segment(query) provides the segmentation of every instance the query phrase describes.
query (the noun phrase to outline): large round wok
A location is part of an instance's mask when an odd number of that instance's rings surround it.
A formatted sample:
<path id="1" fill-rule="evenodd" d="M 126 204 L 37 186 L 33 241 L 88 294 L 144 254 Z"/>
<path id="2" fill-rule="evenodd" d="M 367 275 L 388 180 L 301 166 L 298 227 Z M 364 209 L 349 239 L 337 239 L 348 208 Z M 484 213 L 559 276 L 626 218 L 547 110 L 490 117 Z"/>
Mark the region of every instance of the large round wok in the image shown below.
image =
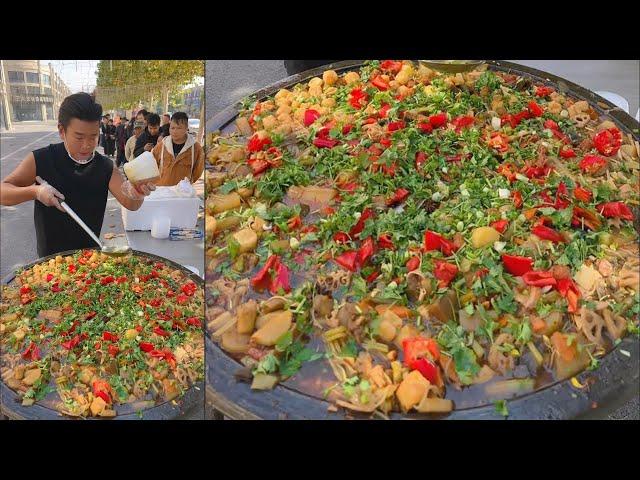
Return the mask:
<path id="1" fill-rule="evenodd" d="M 197 410 L 203 409 L 204 401 L 204 382 L 200 381 L 194 385 L 180 398 L 173 401 L 168 401 L 142 411 L 142 418 L 148 420 L 164 420 L 179 419 L 188 414 L 195 414 Z M 45 420 L 68 419 L 73 418 L 64 415 L 53 409 L 37 403 L 31 406 L 22 406 L 16 393 L 0 381 L 0 412 L 11 419 Z M 185 267 L 168 259 L 150 253 L 132 250 L 130 254 L 162 262 L 184 273 L 196 284 L 203 288 L 203 279 Z M 23 267 L 27 270 L 37 264 L 45 262 L 59 255 L 65 256 L 75 254 L 78 250 L 70 250 L 41 258 Z M 116 420 L 139 420 L 140 416 L 136 412 L 115 416 Z M 2 280 L 2 285 L 8 285 L 16 278 L 12 272 Z"/>
<path id="2" fill-rule="evenodd" d="M 568 379 L 549 384 L 538 390 L 508 401 L 509 419 L 560 419 L 587 418 L 594 415 L 603 416 L 637 395 L 640 389 L 639 342 L 636 336 L 627 336 L 616 347 L 601 358 L 600 366 L 595 371 L 584 371 L 575 376 L 582 385 L 589 379 L 589 387 L 581 389 L 575 388 Z M 280 385 L 271 391 L 252 391 L 249 384 L 237 380 L 233 375 L 242 365 L 229 356 L 207 336 L 206 341 L 206 366 L 207 400 L 217 411 L 230 418 L 241 419 L 341 419 L 345 417 L 345 412 L 331 413 L 327 410 L 330 403 L 302 393 L 285 385 Z M 561 92 L 582 100 L 588 101 L 599 114 L 615 122 L 622 132 L 631 134 L 638 140 L 638 123 L 628 114 L 607 100 L 576 84 L 557 76 L 510 62 L 496 61 L 486 61 L 490 69 L 519 75 L 547 84 L 552 84 Z M 351 60 L 336 63 L 303 72 L 286 78 L 254 92 L 256 100 L 263 100 L 283 88 L 288 88 L 322 74 L 324 70 L 331 68 L 341 73 L 361 67 L 364 62 Z M 396 413 L 392 415 L 393 419 L 409 418 L 416 419 L 436 418 L 459 419 L 501 419 L 492 403 L 477 407 L 456 410 L 445 416 L 417 414 L 403 415 Z M 235 131 L 235 122 L 241 105 L 237 104 L 224 109 L 207 122 L 207 132 L 231 133 Z"/>

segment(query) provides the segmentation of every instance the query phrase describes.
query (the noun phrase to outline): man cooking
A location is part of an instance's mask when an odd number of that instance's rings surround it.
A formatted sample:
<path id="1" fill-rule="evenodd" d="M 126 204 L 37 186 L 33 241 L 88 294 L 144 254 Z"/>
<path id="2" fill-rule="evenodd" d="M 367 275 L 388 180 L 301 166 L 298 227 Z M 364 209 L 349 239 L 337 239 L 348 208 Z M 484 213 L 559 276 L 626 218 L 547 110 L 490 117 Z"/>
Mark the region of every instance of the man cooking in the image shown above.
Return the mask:
<path id="1" fill-rule="evenodd" d="M 0 204 L 4 206 L 16 205 L 34 199 L 34 217 L 38 255 L 42 257 L 68 250 L 96 247 L 95 242 L 65 211 L 59 202 L 65 201 L 98 237 L 101 233 L 108 193 L 111 192 L 120 204 L 129 210 L 139 209 L 144 199 L 156 187 L 151 183 L 134 185 L 126 179 L 110 159 L 96 152 L 100 134 L 100 123 L 102 116 L 102 108 L 88 93 L 76 93 L 65 98 L 60 107 L 58 117 L 58 131 L 62 142 L 32 151 L 0 184 Z"/>

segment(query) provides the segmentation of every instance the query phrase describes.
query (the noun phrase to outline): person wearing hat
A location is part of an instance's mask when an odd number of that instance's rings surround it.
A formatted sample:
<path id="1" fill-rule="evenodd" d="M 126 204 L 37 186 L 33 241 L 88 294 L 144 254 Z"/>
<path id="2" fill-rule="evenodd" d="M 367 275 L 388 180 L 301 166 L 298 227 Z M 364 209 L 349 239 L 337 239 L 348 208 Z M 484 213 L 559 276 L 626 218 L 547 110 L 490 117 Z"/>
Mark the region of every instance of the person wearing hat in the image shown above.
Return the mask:
<path id="1" fill-rule="evenodd" d="M 133 134 L 126 142 L 124 151 L 125 153 L 125 159 L 127 162 L 131 161 L 135 158 L 134 151 L 137 139 L 141 134 L 145 128 L 145 124 L 144 120 L 136 120 L 134 123 Z"/>

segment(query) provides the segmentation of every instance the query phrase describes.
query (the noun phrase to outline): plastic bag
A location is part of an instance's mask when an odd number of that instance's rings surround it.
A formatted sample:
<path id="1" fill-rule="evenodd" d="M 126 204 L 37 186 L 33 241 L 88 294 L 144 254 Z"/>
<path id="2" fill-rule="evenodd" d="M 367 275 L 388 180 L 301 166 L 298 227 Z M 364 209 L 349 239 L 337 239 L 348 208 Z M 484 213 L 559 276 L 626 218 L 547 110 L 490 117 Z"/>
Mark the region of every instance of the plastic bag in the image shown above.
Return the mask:
<path id="1" fill-rule="evenodd" d="M 196 192 L 190 181 L 188 177 L 186 177 L 178 183 L 175 187 L 175 191 L 178 196 L 185 197 L 196 197 Z"/>

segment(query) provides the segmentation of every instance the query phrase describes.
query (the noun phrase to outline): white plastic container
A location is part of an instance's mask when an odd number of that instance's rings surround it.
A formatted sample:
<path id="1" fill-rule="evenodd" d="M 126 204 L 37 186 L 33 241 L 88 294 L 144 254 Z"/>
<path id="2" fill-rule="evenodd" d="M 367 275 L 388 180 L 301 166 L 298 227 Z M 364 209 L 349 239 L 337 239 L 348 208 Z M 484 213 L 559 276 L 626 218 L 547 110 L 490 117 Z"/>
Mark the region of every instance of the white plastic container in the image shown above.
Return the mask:
<path id="1" fill-rule="evenodd" d="M 151 237 L 158 239 L 165 239 L 169 237 L 170 231 L 171 218 L 167 216 L 160 216 L 160 215 L 153 218 L 151 228 Z"/>
<path id="2" fill-rule="evenodd" d="M 197 222 L 199 207 L 202 201 L 199 197 L 185 197 L 177 196 L 174 187 L 166 187 L 160 186 L 147 197 L 145 199 L 141 207 L 136 211 L 129 211 L 123 207 L 121 208 L 123 224 L 126 231 L 131 231 L 136 230 L 147 231 L 151 230 L 154 217 L 166 216 L 170 219 L 170 228 L 195 228 Z"/>
<path id="3" fill-rule="evenodd" d="M 144 181 L 156 180 L 160 178 L 160 172 L 155 158 L 151 152 L 146 151 L 131 161 L 124 164 L 124 171 L 127 177 L 132 183 L 136 183 Z"/>

